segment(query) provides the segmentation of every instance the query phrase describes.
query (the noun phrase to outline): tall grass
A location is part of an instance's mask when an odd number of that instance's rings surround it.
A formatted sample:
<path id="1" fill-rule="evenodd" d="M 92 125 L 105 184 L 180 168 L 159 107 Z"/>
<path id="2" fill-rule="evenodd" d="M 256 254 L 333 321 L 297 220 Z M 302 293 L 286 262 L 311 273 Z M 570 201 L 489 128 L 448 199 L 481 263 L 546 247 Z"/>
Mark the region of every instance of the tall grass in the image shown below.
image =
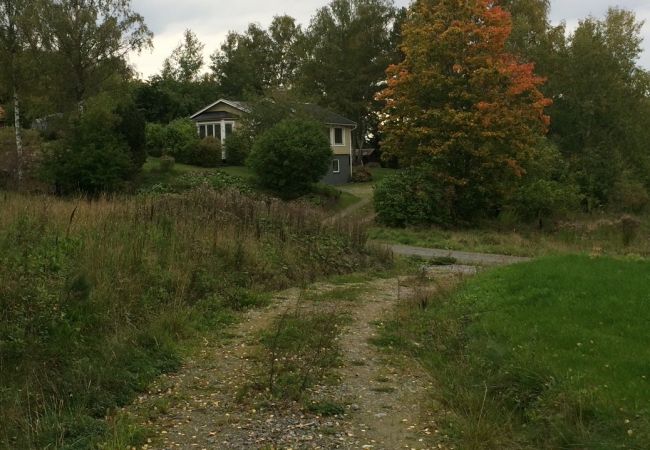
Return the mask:
<path id="1" fill-rule="evenodd" d="M 352 223 L 342 221 L 326 226 L 320 213 L 301 204 L 289 204 L 270 199 L 257 200 L 235 192 L 218 193 L 205 189 L 181 195 L 86 200 L 0 194 L 0 396 L 0 448 L 89 448 L 105 437 L 107 430 L 105 418 L 116 406 L 126 403 L 159 373 L 173 369 L 179 365 L 179 343 L 199 332 L 214 332 L 235 319 L 239 311 L 265 301 L 264 292 L 307 283 L 327 275 L 351 272 L 376 261 L 365 249 L 365 230 Z"/>

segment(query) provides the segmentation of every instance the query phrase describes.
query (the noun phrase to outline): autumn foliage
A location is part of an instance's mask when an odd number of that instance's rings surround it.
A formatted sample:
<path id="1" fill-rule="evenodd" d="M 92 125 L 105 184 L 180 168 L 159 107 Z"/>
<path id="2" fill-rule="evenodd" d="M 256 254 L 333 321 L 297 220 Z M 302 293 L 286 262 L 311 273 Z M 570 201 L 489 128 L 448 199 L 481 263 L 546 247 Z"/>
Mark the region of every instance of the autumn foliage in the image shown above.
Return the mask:
<path id="1" fill-rule="evenodd" d="M 544 111 L 551 103 L 539 90 L 545 79 L 535 75 L 533 64 L 523 63 L 506 51 L 506 43 L 512 31 L 511 16 L 494 0 L 418 0 L 412 5 L 403 30 L 403 52 L 406 58 L 399 64 L 390 66 L 387 71 L 387 87 L 378 95 L 385 103 L 383 114 L 383 148 L 387 155 L 398 158 L 403 166 L 426 166 L 429 174 L 445 187 L 447 205 L 460 220 L 497 210 L 525 174 L 525 161 L 529 160 L 540 137 L 544 135 L 551 121 Z"/>

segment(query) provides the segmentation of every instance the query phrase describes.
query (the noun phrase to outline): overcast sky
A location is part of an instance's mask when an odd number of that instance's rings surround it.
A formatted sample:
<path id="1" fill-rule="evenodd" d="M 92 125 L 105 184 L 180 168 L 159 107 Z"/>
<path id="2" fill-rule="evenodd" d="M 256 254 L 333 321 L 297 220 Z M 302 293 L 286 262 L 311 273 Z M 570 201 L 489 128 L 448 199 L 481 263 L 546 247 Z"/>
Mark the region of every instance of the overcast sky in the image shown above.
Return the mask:
<path id="1" fill-rule="evenodd" d="M 206 46 L 206 63 L 209 54 L 218 48 L 229 30 L 244 31 L 250 22 L 257 22 L 266 28 L 275 15 L 288 14 L 294 17 L 301 23 L 306 25 L 316 9 L 326 4 L 329 0 L 234 0 L 226 1 L 204 0 L 132 0 L 133 9 L 143 15 L 147 24 L 154 33 L 154 50 L 131 56 L 131 61 L 141 75 L 145 78 L 160 71 L 163 61 L 178 44 L 185 29 L 191 28 Z M 575 27 L 580 19 L 590 15 L 602 17 L 609 6 L 617 6 L 635 11 L 638 18 L 647 22 L 644 28 L 645 44 L 646 50 L 640 63 L 650 69 L 650 0 L 552 0 L 552 19 L 556 24 L 564 20 L 570 28 Z M 397 6 L 406 6 L 410 0 L 394 0 Z"/>

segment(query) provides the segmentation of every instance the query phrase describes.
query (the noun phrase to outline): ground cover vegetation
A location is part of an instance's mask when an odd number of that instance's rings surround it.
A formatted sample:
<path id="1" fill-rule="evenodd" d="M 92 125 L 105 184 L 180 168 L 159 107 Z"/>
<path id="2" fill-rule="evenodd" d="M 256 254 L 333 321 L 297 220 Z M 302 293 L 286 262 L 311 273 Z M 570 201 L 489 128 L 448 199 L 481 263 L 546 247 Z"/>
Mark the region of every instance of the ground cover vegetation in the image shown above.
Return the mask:
<path id="1" fill-rule="evenodd" d="M 256 200 L 232 190 L 221 192 L 204 188 L 182 195 L 158 195 L 88 201 L 83 199 L 59 200 L 10 194 L 3 196 L 0 223 L 0 377 L 2 384 L 0 399 L 0 443 L 6 448 L 31 448 L 54 447 L 89 448 L 106 438 L 107 425 L 103 418 L 128 401 L 159 373 L 174 369 L 179 364 L 183 343 L 202 333 L 214 333 L 236 320 L 240 311 L 265 303 L 266 293 L 293 285 L 303 285 L 326 275 L 356 271 L 377 261 L 365 251 L 365 232 L 355 225 L 341 222 L 324 226 L 322 213 L 301 203 L 285 203 L 274 199 Z"/>
<path id="2" fill-rule="evenodd" d="M 647 361 L 650 357 L 645 338 L 645 324 L 648 319 L 645 289 L 648 278 L 648 262 L 640 260 L 562 256 L 486 272 L 455 290 L 430 294 L 425 302 L 402 304 L 392 321 L 386 322 L 377 344 L 413 354 L 439 381 L 441 390 L 432 393 L 433 401 L 452 412 L 439 420 L 443 430 L 459 448 L 645 448 L 650 445 Z"/>

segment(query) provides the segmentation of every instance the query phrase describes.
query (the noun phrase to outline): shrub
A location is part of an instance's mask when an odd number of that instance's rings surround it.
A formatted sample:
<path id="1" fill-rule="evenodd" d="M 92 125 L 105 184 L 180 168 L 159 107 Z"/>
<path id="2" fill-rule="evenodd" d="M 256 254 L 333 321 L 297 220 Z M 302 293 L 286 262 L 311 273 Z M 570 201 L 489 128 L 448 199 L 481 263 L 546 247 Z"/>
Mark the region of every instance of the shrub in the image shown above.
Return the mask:
<path id="1" fill-rule="evenodd" d="M 352 182 L 356 183 L 360 183 L 369 182 L 373 180 L 372 174 L 368 168 L 363 166 L 358 166 L 353 169 L 352 176 Z"/>
<path id="2" fill-rule="evenodd" d="M 148 155 L 158 157 L 162 156 L 166 143 L 166 129 L 164 125 L 153 123 L 146 123 L 146 148 Z"/>
<path id="3" fill-rule="evenodd" d="M 116 110 L 116 115 L 120 118 L 116 126 L 116 131 L 121 134 L 130 149 L 130 153 L 134 174 L 139 172 L 144 164 L 147 156 L 146 149 L 146 124 L 144 116 L 132 102 L 127 102 L 118 106 Z"/>
<path id="4" fill-rule="evenodd" d="M 164 140 L 164 144 L 163 154 L 167 154 L 174 157 L 177 162 L 188 164 L 192 164 L 197 151 L 198 146 L 200 142 L 196 129 L 196 125 L 190 119 L 178 119 L 165 127 Z"/>
<path id="5" fill-rule="evenodd" d="M 374 202 L 379 221 L 385 225 L 399 227 L 414 225 L 449 225 L 452 221 L 451 203 L 448 198 L 445 187 L 421 169 L 408 169 L 385 178 L 375 187 Z"/>
<path id="6" fill-rule="evenodd" d="M 283 121 L 261 135 L 256 141 L 247 162 L 256 174 L 259 184 L 285 198 L 294 198 L 309 192 L 313 184 L 317 182 L 327 173 L 332 157 L 332 151 L 327 137 L 320 124 L 310 121 L 295 119 Z"/>
<path id="7" fill-rule="evenodd" d="M 623 244 L 627 247 L 633 242 L 636 237 L 641 226 L 641 221 L 637 218 L 630 215 L 625 215 L 619 220 L 618 225 L 621 231 L 623 238 Z"/>
<path id="8" fill-rule="evenodd" d="M 243 165 L 250 153 L 253 143 L 252 139 L 245 130 L 236 130 L 233 134 L 228 137 L 225 143 L 226 157 L 227 163 L 231 165 Z"/>
<path id="9" fill-rule="evenodd" d="M 642 183 L 632 180 L 626 179 L 620 181 L 615 184 L 610 195 L 610 199 L 609 203 L 611 208 L 617 211 L 632 213 L 639 213 L 644 211 L 650 202 L 650 197 L 645 187 Z"/>
<path id="10" fill-rule="evenodd" d="M 220 140 L 216 139 L 213 137 L 206 137 L 200 141 L 195 150 L 189 157 L 190 164 L 191 164 L 203 167 L 215 167 L 222 163 L 222 146 Z"/>
<path id="11" fill-rule="evenodd" d="M 95 195 L 101 192 L 109 192 L 117 190 L 135 173 L 130 149 L 124 137 L 117 129 L 121 119 L 103 104 L 96 102 L 89 102 L 83 116 L 73 119 L 63 139 L 49 143 L 45 149 L 41 172 L 43 179 L 53 184 L 58 194 L 69 194 L 75 192 L 82 192 Z"/>
<path id="12" fill-rule="evenodd" d="M 164 173 L 168 173 L 172 171 L 174 169 L 175 163 L 175 159 L 169 155 L 165 155 L 160 158 L 159 163 L 159 167 L 160 171 Z"/>
<path id="13" fill-rule="evenodd" d="M 6 128 L 0 129 L 0 188 L 8 188 L 15 184 L 17 163 L 16 157 L 15 130 L 12 126 Z M 23 170 L 24 180 L 32 184 L 35 176 L 38 163 L 41 157 L 43 144 L 39 136 L 38 132 L 30 130 L 23 130 Z"/>
<path id="14" fill-rule="evenodd" d="M 546 217 L 559 215 L 577 209 L 580 203 L 580 197 L 577 186 L 570 184 L 565 184 L 551 180 L 538 179 L 524 185 L 516 192 L 511 203 L 514 210 L 518 218 L 525 221 L 539 220 L 541 225 L 541 220 Z"/>

